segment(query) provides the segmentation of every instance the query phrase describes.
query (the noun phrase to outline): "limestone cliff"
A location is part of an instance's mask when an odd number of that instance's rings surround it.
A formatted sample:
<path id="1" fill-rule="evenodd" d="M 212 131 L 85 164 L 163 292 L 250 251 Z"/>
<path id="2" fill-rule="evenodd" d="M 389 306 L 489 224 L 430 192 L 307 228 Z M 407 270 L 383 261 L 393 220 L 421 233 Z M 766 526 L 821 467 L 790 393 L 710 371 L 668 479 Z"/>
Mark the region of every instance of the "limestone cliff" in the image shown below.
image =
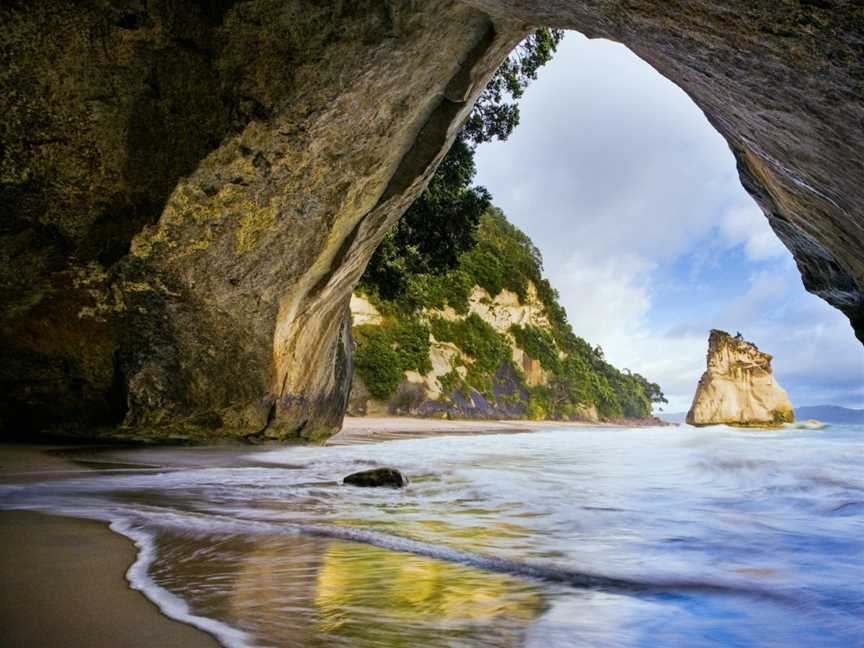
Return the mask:
<path id="1" fill-rule="evenodd" d="M 475 246 L 462 254 L 456 267 L 440 274 L 403 272 L 404 292 L 391 299 L 381 298 L 379 284 L 364 281 L 361 286 L 370 293 L 356 293 L 351 300 L 356 366 L 349 405 L 350 415 L 405 415 L 462 418 L 521 418 L 596 421 L 603 419 L 650 417 L 653 402 L 663 399 L 659 388 L 638 375 L 620 371 L 605 361 L 600 350 L 574 335 L 552 287 L 542 276 L 539 252 L 525 235 L 506 221 L 502 213 L 493 208 L 482 217 Z"/>
<path id="2" fill-rule="evenodd" d="M 699 382 L 693 402 L 686 419 L 688 424 L 700 426 L 719 424 L 760 427 L 775 426 L 794 421 L 794 411 L 786 393 L 775 380 L 771 366 L 772 356 L 759 350 L 751 343 L 722 331 L 712 330 L 710 334 L 706 370 Z"/>
<path id="3" fill-rule="evenodd" d="M 548 388 L 552 374 L 543 367 L 539 359 L 533 358 L 515 341 L 512 326 L 531 326 L 547 333 L 551 332 L 550 324 L 543 314 L 543 307 L 537 298 L 536 287 L 529 283 L 529 297 L 524 305 L 518 296 L 505 288 L 493 299 L 484 288 L 475 285 L 471 291 L 467 316 L 458 314 L 450 307 L 441 310 L 429 309 L 424 312 L 424 318 L 440 318 L 455 322 L 463 322 L 473 314 L 506 342 L 510 356 L 495 368 L 490 390 L 485 393 L 465 383 L 470 365 L 476 360 L 456 343 L 436 339 L 433 333 L 429 333 L 429 369 L 423 373 L 413 369 L 405 369 L 392 397 L 378 398 L 370 392 L 361 372 L 354 372 L 348 414 L 353 416 L 408 415 L 425 417 L 488 418 L 498 419 L 555 416 L 540 409 L 530 409 L 532 388 Z M 362 327 L 386 325 L 386 321 L 364 294 L 355 294 L 351 301 L 352 322 L 355 328 L 355 338 L 362 337 Z M 598 410 L 592 402 L 575 408 L 568 415 L 569 420 L 599 421 Z"/>
<path id="4" fill-rule="evenodd" d="M 238 437 L 321 439 L 339 428 L 352 372 L 347 317 L 351 290 L 381 237 L 423 188 L 491 74 L 521 37 L 534 25 L 560 26 L 623 43 L 686 91 L 728 142 L 737 159 L 741 178 L 797 261 L 806 287 L 844 312 L 864 339 L 864 191 L 859 153 L 864 147 L 864 5 L 857 2 L 676 2 L 597 0 L 336 1 L 8 0 L 0 4 L 0 394 L 0 434 L 5 438 L 58 429 L 91 436 L 98 427 L 146 438 Z"/>

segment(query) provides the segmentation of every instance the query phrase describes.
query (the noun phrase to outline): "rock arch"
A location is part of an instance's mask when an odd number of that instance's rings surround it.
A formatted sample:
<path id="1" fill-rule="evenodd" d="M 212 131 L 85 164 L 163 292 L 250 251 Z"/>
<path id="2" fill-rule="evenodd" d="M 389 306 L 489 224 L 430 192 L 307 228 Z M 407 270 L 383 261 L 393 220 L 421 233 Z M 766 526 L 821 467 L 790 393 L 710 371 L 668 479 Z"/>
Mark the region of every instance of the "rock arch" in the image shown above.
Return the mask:
<path id="1" fill-rule="evenodd" d="M 688 93 L 731 146 L 743 181 L 797 261 L 806 287 L 847 313 L 860 338 L 864 338 L 864 248 L 862 148 L 864 115 L 864 9 L 852 2 L 737 2 L 731 7 L 700 0 L 673 3 L 557 0 L 375 1 L 236 0 L 79 2 L 18 0 L 0 7 L 0 90 L 3 114 L 0 189 L 3 312 L 0 321 L 0 428 L 3 436 L 59 429 L 91 435 L 100 428 L 150 440 L 234 435 L 246 438 L 324 438 L 340 426 L 350 378 L 350 347 L 345 317 L 350 290 L 382 235 L 421 190 L 489 76 L 513 46 L 533 25 L 561 26 L 623 42 Z"/>

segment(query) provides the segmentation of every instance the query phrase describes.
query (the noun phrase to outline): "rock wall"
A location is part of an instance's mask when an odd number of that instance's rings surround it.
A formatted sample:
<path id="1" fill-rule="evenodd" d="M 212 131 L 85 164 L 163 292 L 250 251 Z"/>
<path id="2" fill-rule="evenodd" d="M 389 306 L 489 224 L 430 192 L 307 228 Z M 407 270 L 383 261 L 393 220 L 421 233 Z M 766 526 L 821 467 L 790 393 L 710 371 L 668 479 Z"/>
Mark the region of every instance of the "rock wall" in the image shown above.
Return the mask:
<path id="1" fill-rule="evenodd" d="M 351 375 L 347 312 L 351 290 L 381 236 L 419 192 L 491 74 L 525 29 L 455 2 L 434 2 L 420 10 L 414 2 L 309 3 L 298 0 L 256 0 L 249 2 L 79 1 L 5 2 L 0 12 L 2 131 L 2 290 L 0 419 L 4 436 L 59 427 L 92 435 L 94 427 L 123 425 L 125 433 L 146 438 L 184 438 L 215 435 L 318 439 L 340 427 Z"/>
<path id="2" fill-rule="evenodd" d="M 686 417 L 687 424 L 700 426 L 721 424 L 758 427 L 775 426 L 794 421 L 794 411 L 786 393 L 775 380 L 771 366 L 772 355 L 761 352 L 754 344 L 717 329 L 710 332 L 706 371 L 699 381 L 692 405 Z"/>
<path id="3" fill-rule="evenodd" d="M 89 435 L 118 426 L 135 438 L 257 437 L 321 439 L 339 427 L 351 374 L 346 314 L 352 286 L 383 233 L 420 191 L 490 74 L 531 25 L 555 25 L 622 42 L 689 93 L 734 150 L 744 186 L 756 197 L 777 233 L 796 257 L 806 287 L 846 313 L 864 340 L 864 186 L 860 155 L 864 142 L 864 6 L 855 2 L 657 2 L 646 0 L 523 0 L 310 2 L 302 0 L 111 0 L 9 0 L 0 7 L 0 294 L 0 437 L 56 430 Z"/>

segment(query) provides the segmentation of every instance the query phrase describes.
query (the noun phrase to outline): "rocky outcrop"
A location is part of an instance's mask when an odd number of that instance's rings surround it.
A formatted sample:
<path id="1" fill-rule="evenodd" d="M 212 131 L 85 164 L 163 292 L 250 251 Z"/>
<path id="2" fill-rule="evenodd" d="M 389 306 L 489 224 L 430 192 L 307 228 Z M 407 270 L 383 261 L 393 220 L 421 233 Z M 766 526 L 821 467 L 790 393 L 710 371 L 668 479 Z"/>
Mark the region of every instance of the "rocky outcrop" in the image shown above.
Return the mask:
<path id="1" fill-rule="evenodd" d="M 403 488 L 408 485 L 408 479 L 398 470 L 394 468 L 383 467 L 366 470 L 350 474 L 343 479 L 343 484 L 361 487 L 374 487 L 397 488 Z"/>
<path id="2" fill-rule="evenodd" d="M 700 426 L 721 424 L 758 427 L 777 426 L 794 421 L 794 411 L 786 393 L 775 380 L 771 366 L 772 355 L 759 351 L 754 344 L 719 330 L 712 330 L 709 337 L 709 346 L 707 358 L 707 369 L 700 380 L 686 420 L 688 424 Z"/>
<path id="3" fill-rule="evenodd" d="M 258 0 L 217 2 L 10 0 L 0 7 L 0 297 L 0 436 L 59 429 L 90 435 L 98 428 L 121 429 L 140 438 L 239 437 L 319 440 L 339 428 L 351 373 L 347 308 L 352 288 L 382 235 L 423 187 L 491 73 L 532 25 L 560 26 L 624 43 L 689 94 L 733 148 L 744 185 L 759 202 L 779 236 L 795 256 L 806 287 L 843 311 L 864 340 L 864 187 L 859 157 L 864 144 L 864 8 L 858 3 L 752 1 L 747 3 L 547 0 L 390 1 L 353 3 Z"/>

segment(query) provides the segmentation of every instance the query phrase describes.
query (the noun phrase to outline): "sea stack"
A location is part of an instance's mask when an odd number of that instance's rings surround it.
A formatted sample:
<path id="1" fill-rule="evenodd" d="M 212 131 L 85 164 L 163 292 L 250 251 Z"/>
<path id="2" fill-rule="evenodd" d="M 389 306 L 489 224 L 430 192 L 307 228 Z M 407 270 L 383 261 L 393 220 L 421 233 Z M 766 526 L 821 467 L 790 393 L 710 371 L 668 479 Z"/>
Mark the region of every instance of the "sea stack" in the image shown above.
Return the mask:
<path id="1" fill-rule="evenodd" d="M 739 333 L 734 337 L 724 331 L 712 330 L 709 336 L 709 347 L 707 357 L 707 368 L 699 381 L 692 405 L 686 417 L 687 424 L 699 426 L 723 424 L 735 426 L 758 427 L 774 427 L 794 421 L 793 408 L 785 391 L 774 378 L 771 366 L 772 355 L 760 351 L 755 345 L 744 340 Z"/>

